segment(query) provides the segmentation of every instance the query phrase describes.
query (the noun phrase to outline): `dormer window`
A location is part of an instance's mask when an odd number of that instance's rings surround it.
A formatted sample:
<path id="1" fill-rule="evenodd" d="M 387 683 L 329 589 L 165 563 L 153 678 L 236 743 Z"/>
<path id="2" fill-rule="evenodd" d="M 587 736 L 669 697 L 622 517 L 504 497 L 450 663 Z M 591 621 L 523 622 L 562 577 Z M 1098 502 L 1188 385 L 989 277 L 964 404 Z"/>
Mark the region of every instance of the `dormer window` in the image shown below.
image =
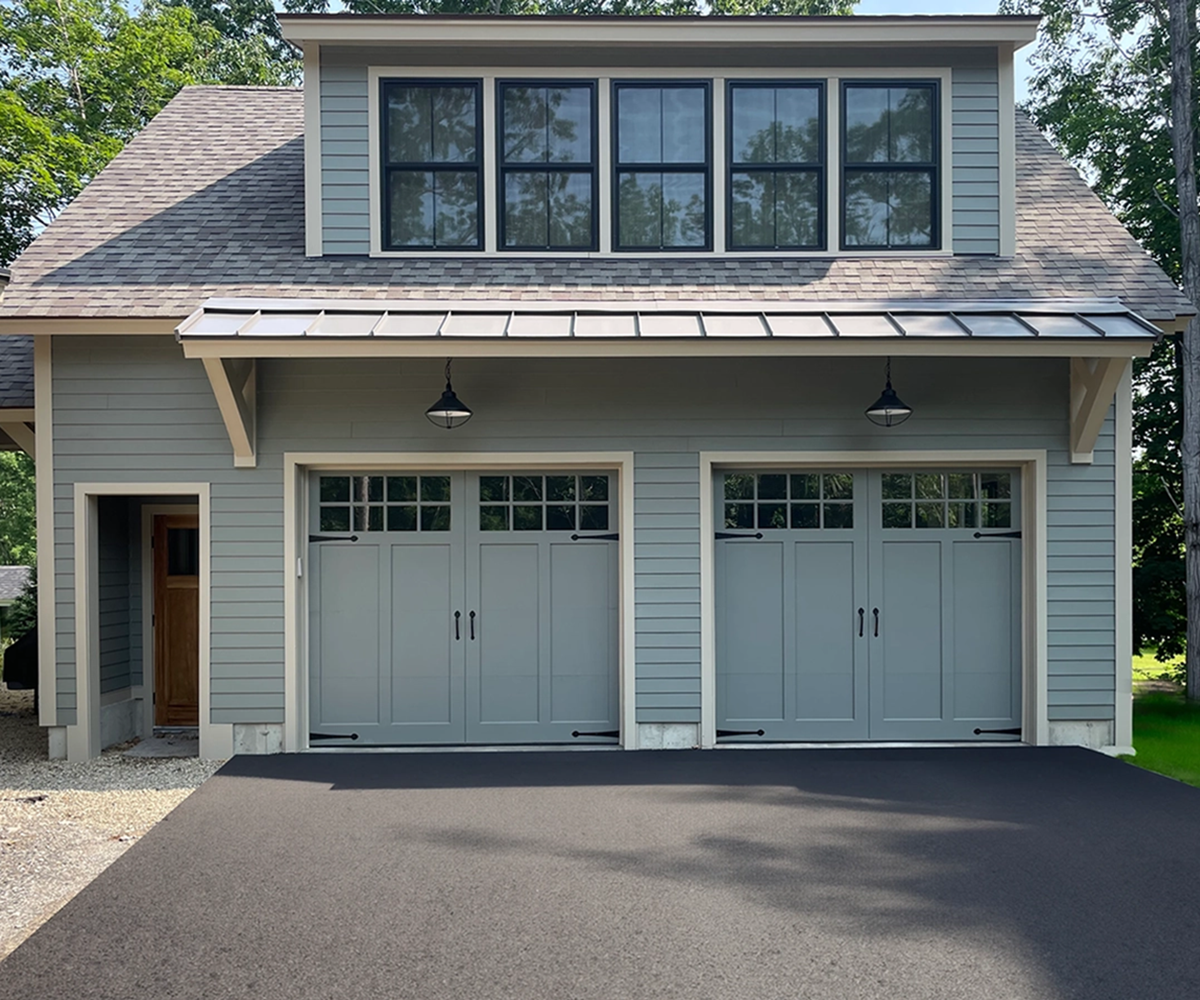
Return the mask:
<path id="1" fill-rule="evenodd" d="M 482 113 L 480 85 L 477 81 L 393 81 L 383 84 L 384 171 L 384 247 L 393 250 L 482 250 Z"/>
<path id="2" fill-rule="evenodd" d="M 938 248 L 939 171 L 938 166 L 938 90 L 936 82 L 905 82 L 888 84 L 849 82 L 842 85 L 842 244 L 844 249 L 875 250 Z"/>

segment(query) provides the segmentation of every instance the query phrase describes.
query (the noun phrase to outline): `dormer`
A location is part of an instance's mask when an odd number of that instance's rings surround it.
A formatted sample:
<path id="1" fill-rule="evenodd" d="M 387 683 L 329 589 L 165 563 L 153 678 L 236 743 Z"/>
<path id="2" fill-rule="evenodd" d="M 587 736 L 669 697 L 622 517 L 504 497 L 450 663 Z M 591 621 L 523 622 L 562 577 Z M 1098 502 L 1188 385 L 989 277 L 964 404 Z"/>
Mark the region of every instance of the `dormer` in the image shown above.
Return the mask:
<path id="1" fill-rule="evenodd" d="M 1036 37 L 1036 16 L 593 18 L 282 15 L 283 35 L 304 49 L 306 251 L 309 256 L 436 257 L 847 257 L 1012 256 L 1015 248 L 1014 52 Z"/>

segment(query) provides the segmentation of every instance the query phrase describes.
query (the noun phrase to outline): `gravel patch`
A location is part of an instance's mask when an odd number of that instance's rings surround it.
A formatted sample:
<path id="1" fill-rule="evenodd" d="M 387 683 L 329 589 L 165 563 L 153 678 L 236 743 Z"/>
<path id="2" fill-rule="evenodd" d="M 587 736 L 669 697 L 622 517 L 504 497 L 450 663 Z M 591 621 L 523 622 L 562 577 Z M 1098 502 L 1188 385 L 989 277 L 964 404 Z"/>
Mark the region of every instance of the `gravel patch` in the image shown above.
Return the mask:
<path id="1" fill-rule="evenodd" d="M 10 691 L 0 682 L 0 961 L 210 776 L 224 762 L 182 758 L 157 759 L 123 757 L 127 744 L 111 748 L 92 761 L 72 763 L 46 760 L 46 737 L 33 712 L 33 692 Z"/>

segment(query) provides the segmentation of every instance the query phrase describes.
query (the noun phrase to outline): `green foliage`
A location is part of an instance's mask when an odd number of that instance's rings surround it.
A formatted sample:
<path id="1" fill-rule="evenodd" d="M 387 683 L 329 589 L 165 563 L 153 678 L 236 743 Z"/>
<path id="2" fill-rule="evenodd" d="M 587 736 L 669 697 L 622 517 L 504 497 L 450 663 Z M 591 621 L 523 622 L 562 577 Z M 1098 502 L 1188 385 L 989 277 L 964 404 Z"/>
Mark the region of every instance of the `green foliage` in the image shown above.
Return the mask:
<path id="1" fill-rule="evenodd" d="M 685 15 L 850 15 L 858 0 L 572 0 L 341 0 L 340 4 L 328 0 L 283 0 L 284 10 L 294 13 L 320 13 L 338 9 L 363 14 L 530 15 L 680 16 Z"/>
<path id="2" fill-rule="evenodd" d="M 0 263 L 10 263 L 32 239 L 184 85 L 199 83 L 274 84 L 296 82 L 300 67 L 278 36 L 262 30 L 262 8 L 243 0 L 230 4 L 194 4 L 147 2 L 128 6 L 117 0 L 0 0 Z M 238 31 L 227 36 L 207 15 Z"/>
<path id="3" fill-rule="evenodd" d="M 36 565 L 33 565 L 29 579 L 21 593 L 8 610 L 5 632 L 5 639 L 16 641 L 37 626 L 37 578 Z"/>
<path id="4" fill-rule="evenodd" d="M 1180 239 L 1170 121 L 1170 55 L 1166 7 L 1142 0 L 1100 5 L 1089 0 L 1020 0 L 1001 7 L 1004 13 L 1024 13 L 1038 8 L 1044 15 L 1041 39 L 1033 59 L 1028 110 L 1035 122 L 1082 172 L 1099 196 L 1168 274 L 1180 281 Z M 1177 338 L 1166 338 L 1150 357 L 1134 367 L 1134 650 L 1155 645 L 1160 660 L 1170 660 L 1184 652 L 1186 618 L 1181 466 L 1182 390 Z"/>
<path id="5" fill-rule="evenodd" d="M 36 507 L 33 462 L 24 452 L 0 452 L 0 565 L 29 565 L 36 558 Z"/>

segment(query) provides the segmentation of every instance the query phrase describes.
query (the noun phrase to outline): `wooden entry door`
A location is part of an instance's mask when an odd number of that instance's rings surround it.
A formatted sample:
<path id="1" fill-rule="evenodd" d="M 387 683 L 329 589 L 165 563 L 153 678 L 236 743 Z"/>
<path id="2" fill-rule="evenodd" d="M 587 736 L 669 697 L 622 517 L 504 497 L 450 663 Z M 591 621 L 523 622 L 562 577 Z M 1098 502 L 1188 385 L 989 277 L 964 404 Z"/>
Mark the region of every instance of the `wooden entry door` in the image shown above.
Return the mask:
<path id="1" fill-rule="evenodd" d="M 198 515 L 192 514 L 155 515 L 153 541 L 154 563 L 155 726 L 197 726 L 199 715 L 199 532 Z"/>

